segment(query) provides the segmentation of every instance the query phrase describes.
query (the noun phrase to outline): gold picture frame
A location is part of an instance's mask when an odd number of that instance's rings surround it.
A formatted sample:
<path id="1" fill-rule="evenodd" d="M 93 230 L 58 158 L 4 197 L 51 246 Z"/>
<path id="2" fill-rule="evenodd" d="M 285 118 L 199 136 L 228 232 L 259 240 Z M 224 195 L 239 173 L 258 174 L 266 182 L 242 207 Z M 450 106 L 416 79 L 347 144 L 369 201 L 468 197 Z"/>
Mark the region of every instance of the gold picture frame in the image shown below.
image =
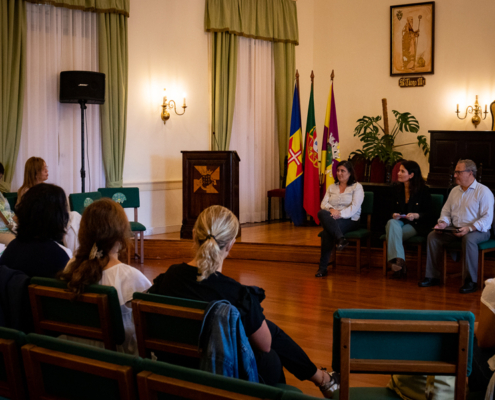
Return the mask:
<path id="1" fill-rule="evenodd" d="M 434 38 L 435 16 L 435 1 L 429 2 L 390 6 L 390 76 L 405 75 L 413 75 L 434 74 Z"/>

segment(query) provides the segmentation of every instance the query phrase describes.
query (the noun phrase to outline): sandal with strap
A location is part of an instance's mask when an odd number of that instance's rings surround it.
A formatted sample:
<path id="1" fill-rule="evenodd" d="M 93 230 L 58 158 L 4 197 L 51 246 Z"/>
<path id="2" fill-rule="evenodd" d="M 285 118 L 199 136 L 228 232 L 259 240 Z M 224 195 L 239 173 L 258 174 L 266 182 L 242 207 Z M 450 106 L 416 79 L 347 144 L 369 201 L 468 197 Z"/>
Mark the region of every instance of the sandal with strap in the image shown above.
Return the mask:
<path id="1" fill-rule="evenodd" d="M 327 368 L 320 368 L 324 373 L 328 374 L 329 378 L 330 378 L 328 382 L 320 384 L 319 388 L 321 392 L 325 398 L 333 398 L 333 396 L 334 392 L 340 388 L 340 374 L 334 371 L 330 373 L 325 369 Z"/>

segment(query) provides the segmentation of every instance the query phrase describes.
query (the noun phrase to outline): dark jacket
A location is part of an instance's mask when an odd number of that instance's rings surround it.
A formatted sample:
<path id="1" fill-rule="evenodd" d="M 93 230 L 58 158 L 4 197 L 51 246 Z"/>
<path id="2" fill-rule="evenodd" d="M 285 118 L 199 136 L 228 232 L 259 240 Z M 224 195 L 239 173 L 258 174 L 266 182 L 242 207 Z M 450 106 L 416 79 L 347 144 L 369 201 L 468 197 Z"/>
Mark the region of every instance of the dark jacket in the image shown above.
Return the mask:
<path id="1" fill-rule="evenodd" d="M 401 219 L 404 223 L 412 225 L 420 235 L 424 235 L 428 233 L 436 223 L 432 211 L 432 206 L 431 195 L 427 186 L 423 186 L 418 192 L 411 196 L 408 203 L 406 205 L 405 196 L 405 189 L 404 184 L 400 183 L 393 186 L 393 194 L 391 208 L 392 211 L 390 215 L 397 213 L 402 214 L 415 213 L 419 213 L 419 219 L 411 221 L 405 219 Z"/>
<path id="2" fill-rule="evenodd" d="M 0 321 L 1 326 L 3 326 L 29 333 L 34 331 L 33 324 L 33 320 L 29 300 L 28 287 L 31 279 L 23 272 L 11 269 L 5 266 L 0 266 L 0 308 L 3 314 L 3 321 Z"/>

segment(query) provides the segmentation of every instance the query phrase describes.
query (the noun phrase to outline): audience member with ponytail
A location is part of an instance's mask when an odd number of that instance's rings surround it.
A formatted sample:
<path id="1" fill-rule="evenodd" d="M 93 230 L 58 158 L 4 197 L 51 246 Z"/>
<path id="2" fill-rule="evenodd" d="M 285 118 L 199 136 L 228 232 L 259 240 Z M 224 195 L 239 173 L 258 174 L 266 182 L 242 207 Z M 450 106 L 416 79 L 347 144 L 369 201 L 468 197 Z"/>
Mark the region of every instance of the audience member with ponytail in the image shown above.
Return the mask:
<path id="1" fill-rule="evenodd" d="M 173 265 L 164 273 L 157 277 L 149 292 L 159 294 L 205 301 L 227 300 L 239 310 L 245 331 L 255 354 L 260 381 L 270 385 L 285 382 L 283 366 L 300 380 L 309 380 L 319 387 L 325 397 L 331 397 L 338 386 L 339 376 L 316 367 L 306 354 L 290 337 L 271 321 L 266 320 L 260 303 L 265 299 L 264 289 L 252 286 L 245 286 L 222 274 L 223 263 L 235 242 L 240 223 L 231 211 L 221 206 L 212 206 L 203 211 L 199 216 L 194 226 L 193 237 L 196 249 L 195 258 L 188 263 Z"/>
<path id="2" fill-rule="evenodd" d="M 86 286 L 92 284 L 98 284 L 115 287 L 119 298 L 125 330 L 125 341 L 121 346 L 117 346 L 118 351 L 138 355 L 137 345 L 130 302 L 134 292 L 144 292 L 151 286 L 150 282 L 139 270 L 118 261 L 119 250 L 127 248 L 127 241 L 130 237 L 130 231 L 128 219 L 121 205 L 109 199 L 104 198 L 89 205 L 84 212 L 82 218 L 78 235 L 79 247 L 74 257 L 59 276 L 63 280 L 67 281 L 69 289 L 76 295 L 83 293 Z M 103 343 L 74 338 L 68 339 L 103 347 Z"/>

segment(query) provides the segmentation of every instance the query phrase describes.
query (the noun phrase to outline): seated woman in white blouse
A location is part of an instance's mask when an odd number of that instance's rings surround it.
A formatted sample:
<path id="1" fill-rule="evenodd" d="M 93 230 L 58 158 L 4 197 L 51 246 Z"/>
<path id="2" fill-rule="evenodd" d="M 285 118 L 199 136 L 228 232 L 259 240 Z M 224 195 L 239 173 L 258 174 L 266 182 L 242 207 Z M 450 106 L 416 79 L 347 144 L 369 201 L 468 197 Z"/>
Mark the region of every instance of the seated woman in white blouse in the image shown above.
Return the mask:
<path id="1" fill-rule="evenodd" d="M 356 182 L 353 164 L 349 161 L 341 161 L 337 167 L 337 176 L 334 184 L 330 185 L 325 195 L 321 204 L 321 209 L 318 213 L 318 217 L 324 230 L 321 236 L 321 256 L 318 270 L 315 277 L 323 277 L 327 275 L 328 264 L 334 245 L 337 244 L 337 250 L 342 250 L 349 242 L 344 238 L 344 234 L 353 230 L 358 229 L 362 203 L 364 199 L 364 193 L 362 185 Z"/>

